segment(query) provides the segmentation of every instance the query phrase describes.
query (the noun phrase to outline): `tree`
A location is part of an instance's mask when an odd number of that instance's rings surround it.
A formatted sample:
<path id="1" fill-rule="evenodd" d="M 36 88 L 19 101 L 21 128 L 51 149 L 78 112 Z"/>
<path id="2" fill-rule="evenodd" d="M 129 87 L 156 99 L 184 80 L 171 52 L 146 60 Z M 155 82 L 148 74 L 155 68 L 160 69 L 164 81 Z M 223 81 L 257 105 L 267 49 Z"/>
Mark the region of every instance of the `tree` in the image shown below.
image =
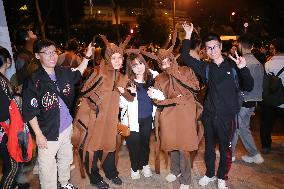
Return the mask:
<path id="1" fill-rule="evenodd" d="M 44 22 L 43 24 L 41 13 L 39 4 L 38 0 L 35 0 L 35 2 L 37 13 L 39 25 L 42 36 L 43 38 L 47 37 L 45 35 L 45 31 Z"/>
<path id="2" fill-rule="evenodd" d="M 146 44 L 152 43 L 156 45 L 162 46 L 167 42 L 169 37 L 170 31 L 169 18 L 164 15 L 156 13 L 154 5 L 148 4 L 151 6 L 147 7 L 146 7 L 144 3 L 145 8 L 146 9 L 142 10 L 143 14 L 139 16 L 137 20 L 139 25 L 138 29 L 138 33 L 141 41 L 141 43 Z"/>

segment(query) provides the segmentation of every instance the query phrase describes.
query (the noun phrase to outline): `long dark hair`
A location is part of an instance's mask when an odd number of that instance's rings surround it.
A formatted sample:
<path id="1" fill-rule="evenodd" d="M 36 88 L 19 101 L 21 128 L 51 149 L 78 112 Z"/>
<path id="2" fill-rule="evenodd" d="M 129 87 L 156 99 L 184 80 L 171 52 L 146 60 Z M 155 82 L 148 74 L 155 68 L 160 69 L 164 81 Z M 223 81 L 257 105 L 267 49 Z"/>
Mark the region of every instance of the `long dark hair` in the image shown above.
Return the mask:
<path id="1" fill-rule="evenodd" d="M 11 56 L 8 50 L 0 46 L 0 67 L 1 67 L 7 62 L 7 58 L 8 59 L 12 60 Z"/>
<path id="2" fill-rule="evenodd" d="M 132 69 L 132 65 L 135 63 L 135 59 L 138 59 L 141 64 L 142 62 L 145 66 L 145 71 L 143 75 L 143 78 L 146 84 L 151 80 L 152 76 L 151 78 L 151 73 L 149 71 L 149 67 L 147 63 L 144 58 L 143 58 L 141 54 L 137 54 L 133 53 L 129 55 L 128 56 L 126 62 L 126 72 L 128 76 L 128 77 L 131 81 L 135 81 L 133 80 L 136 79 L 136 76 Z"/>

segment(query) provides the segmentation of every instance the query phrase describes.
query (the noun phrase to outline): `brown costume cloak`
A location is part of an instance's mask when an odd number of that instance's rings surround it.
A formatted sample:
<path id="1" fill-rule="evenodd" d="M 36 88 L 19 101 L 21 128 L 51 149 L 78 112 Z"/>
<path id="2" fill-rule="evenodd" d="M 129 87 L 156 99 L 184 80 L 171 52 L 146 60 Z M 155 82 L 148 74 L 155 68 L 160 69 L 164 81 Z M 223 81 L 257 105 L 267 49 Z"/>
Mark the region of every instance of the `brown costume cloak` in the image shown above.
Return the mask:
<path id="1" fill-rule="evenodd" d="M 162 91 L 166 99 L 160 101 L 156 99 L 155 103 L 163 107 L 159 118 L 160 128 L 161 149 L 165 151 L 171 151 L 175 150 L 186 151 L 193 151 L 198 149 L 198 144 L 199 142 L 197 134 L 197 117 L 200 115 L 197 115 L 197 108 L 195 99 L 193 93 L 189 90 L 199 90 L 199 83 L 197 78 L 194 73 L 190 68 L 177 66 L 172 65 L 167 71 L 157 76 L 155 83 L 155 88 Z"/>

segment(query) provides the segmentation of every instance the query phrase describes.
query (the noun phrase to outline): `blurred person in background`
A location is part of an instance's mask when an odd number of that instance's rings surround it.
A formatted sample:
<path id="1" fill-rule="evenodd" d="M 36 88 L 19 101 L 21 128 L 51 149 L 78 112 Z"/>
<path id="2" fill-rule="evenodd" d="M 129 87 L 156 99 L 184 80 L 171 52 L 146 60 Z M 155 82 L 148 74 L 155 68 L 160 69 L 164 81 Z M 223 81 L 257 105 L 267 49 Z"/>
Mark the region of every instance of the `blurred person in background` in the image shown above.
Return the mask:
<path id="1" fill-rule="evenodd" d="M 250 129 L 250 119 L 258 103 L 262 101 L 263 82 L 264 70 L 263 66 L 254 56 L 251 51 L 254 43 L 254 36 L 247 34 L 242 36 L 238 39 L 239 45 L 239 49 L 245 59 L 247 63 L 247 66 L 254 80 L 254 86 L 252 91 L 248 92 L 244 91 L 244 101 L 240 110 L 237 116 L 237 125 L 235 133 L 233 138 L 232 145 L 232 161 L 235 161 L 235 148 L 238 141 L 239 135 L 242 142 L 248 153 L 248 154 L 241 157 L 243 161 L 249 163 L 253 163 L 260 164 L 264 162 L 264 160 L 261 155 L 258 151 L 256 146 L 252 135 Z"/>
<path id="2" fill-rule="evenodd" d="M 73 38 L 68 41 L 67 44 L 66 52 L 63 53 L 59 55 L 58 59 L 57 64 L 62 66 L 65 67 L 69 67 L 74 68 L 78 67 L 82 60 L 81 59 L 77 54 L 80 48 L 80 45 L 77 39 Z"/>
<path id="3" fill-rule="evenodd" d="M 37 38 L 37 37 L 33 32 L 33 31 L 27 28 L 22 28 L 18 30 L 17 30 L 15 35 L 16 41 L 17 50 L 16 57 L 15 66 L 16 64 L 16 73 L 18 84 L 20 87 L 22 85 L 24 80 L 32 73 L 38 68 L 39 64 L 33 53 L 33 45 Z"/>
<path id="4" fill-rule="evenodd" d="M 269 154 L 271 150 L 272 140 L 271 136 L 273 128 L 275 124 L 278 117 L 283 117 L 284 115 L 284 104 L 281 105 L 276 107 L 270 106 L 263 103 L 263 107 L 262 111 L 260 133 L 262 148 L 262 153 L 265 154 Z M 274 46 L 275 44 L 275 53 L 276 53 L 269 61 L 265 63 L 265 69 L 266 73 L 272 73 L 275 75 L 281 70 L 284 68 L 284 38 L 280 38 L 275 41 Z M 281 77 L 282 85 L 284 85 L 284 70 L 279 76 L 280 79 Z"/>

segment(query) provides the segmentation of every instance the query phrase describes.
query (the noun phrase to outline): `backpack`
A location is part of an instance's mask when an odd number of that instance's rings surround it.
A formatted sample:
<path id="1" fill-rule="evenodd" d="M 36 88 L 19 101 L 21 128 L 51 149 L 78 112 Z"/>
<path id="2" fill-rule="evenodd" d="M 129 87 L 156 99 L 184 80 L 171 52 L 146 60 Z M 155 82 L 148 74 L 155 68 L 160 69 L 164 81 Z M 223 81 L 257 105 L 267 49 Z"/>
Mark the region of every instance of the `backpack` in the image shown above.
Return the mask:
<path id="1" fill-rule="evenodd" d="M 8 138 L 7 144 L 7 148 L 9 152 L 9 155 L 17 162 L 27 162 L 31 160 L 32 156 L 32 140 L 31 135 L 29 132 L 27 124 L 24 123 L 21 114 L 17 105 L 14 99 L 13 98 L 9 107 L 10 119 L 10 123 L 8 124 L 4 122 L 0 122 L 0 125 L 3 127 Z"/>
<path id="2" fill-rule="evenodd" d="M 284 66 L 275 76 L 274 73 L 265 73 L 263 81 L 263 101 L 264 105 L 275 107 L 279 106 L 283 104 L 284 104 L 284 86 L 283 86 L 281 78 L 279 78 L 279 76 L 284 70 Z"/>
<path id="3" fill-rule="evenodd" d="M 238 92 L 238 107 L 241 108 L 244 101 L 244 94 L 241 90 L 240 88 L 238 76 L 237 72 L 235 68 L 231 67 L 231 68 L 233 75 L 234 80 L 236 88 Z M 207 64 L 206 67 L 206 72 L 205 76 L 206 82 L 208 85 L 209 71 L 209 64 Z"/>

